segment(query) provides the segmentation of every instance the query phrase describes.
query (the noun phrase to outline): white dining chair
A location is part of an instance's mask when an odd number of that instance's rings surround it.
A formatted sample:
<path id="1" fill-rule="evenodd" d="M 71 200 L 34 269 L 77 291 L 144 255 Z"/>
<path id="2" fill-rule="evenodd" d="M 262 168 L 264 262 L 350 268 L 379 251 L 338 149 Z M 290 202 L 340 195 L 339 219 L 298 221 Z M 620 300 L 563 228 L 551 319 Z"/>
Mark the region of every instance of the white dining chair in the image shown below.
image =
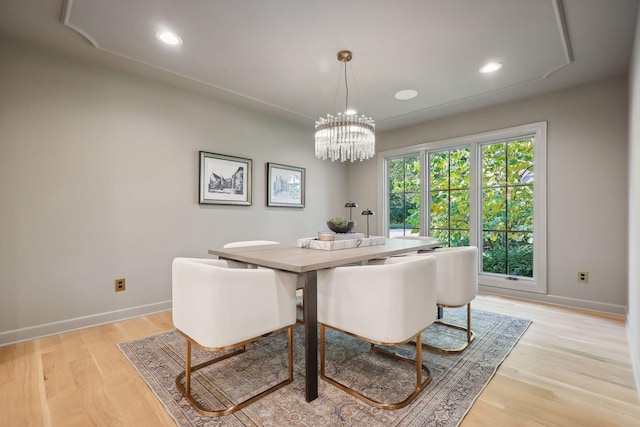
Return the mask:
<path id="1" fill-rule="evenodd" d="M 280 242 L 268 240 L 254 240 L 252 241 L 242 241 L 230 242 L 223 245 L 223 248 L 233 248 L 240 247 L 259 246 L 279 244 Z M 302 298 L 303 298 L 304 287 L 305 283 L 305 277 L 302 275 L 298 275 L 296 288 Z M 256 266 L 250 264 L 234 261 L 228 260 L 230 266 L 234 268 L 256 268 Z M 304 318 L 304 308 L 303 304 L 299 304 L 301 309 L 303 318 Z M 302 319 L 299 323 L 305 323 Z"/>
<path id="2" fill-rule="evenodd" d="M 392 236 L 391 239 L 419 240 L 425 243 L 437 245 L 441 242 L 434 237 L 413 235 L 407 235 L 405 236 Z M 404 257 L 413 255 L 426 253 L 427 254 L 433 252 L 436 246 L 434 246 L 434 249 L 421 249 L 416 251 L 404 253 L 397 255 L 391 257 Z M 370 260 L 367 263 L 371 265 L 376 265 L 383 264 L 386 258 L 378 258 Z"/>
<path id="3" fill-rule="evenodd" d="M 279 244 L 280 242 L 268 240 L 253 240 L 249 241 L 240 241 L 230 242 L 223 245 L 224 248 L 245 247 L 266 245 Z"/>
<path id="4" fill-rule="evenodd" d="M 269 269 L 245 269 L 229 268 L 227 261 L 211 259 L 175 258 L 172 265 L 173 324 L 186 341 L 185 370 L 176 377 L 175 383 L 180 392 L 201 415 L 220 416 L 230 414 L 275 391 L 293 381 L 293 326 L 296 321 L 295 295 L 296 275 Z M 288 338 L 288 374 L 285 379 L 244 400 L 221 409 L 207 408 L 192 395 L 193 372 L 244 352 L 246 344 L 256 341 L 267 334 L 287 329 Z M 236 350 L 195 366 L 190 365 L 192 344 L 206 351 Z M 215 378 L 207 378 L 207 381 L 215 382 Z"/>
<path id="5" fill-rule="evenodd" d="M 426 343 L 422 345 L 435 350 L 448 353 L 458 353 L 464 351 L 476 337 L 471 327 L 471 302 L 476 297 L 478 290 L 478 249 L 472 245 L 463 247 L 439 248 L 428 254 L 435 257 L 437 261 L 437 302 L 438 306 L 446 309 L 466 306 L 466 327 L 438 320 L 437 323 L 447 327 L 465 331 L 467 340 L 458 348 L 444 348 Z"/>
<path id="6" fill-rule="evenodd" d="M 409 404 L 431 381 L 430 371 L 422 362 L 421 333 L 435 321 L 436 295 L 436 258 L 425 257 L 412 257 L 401 262 L 390 261 L 380 265 L 373 265 L 340 267 L 318 271 L 318 321 L 320 325 L 320 346 L 321 378 L 335 386 L 370 405 L 384 409 L 399 409 Z M 365 395 L 363 391 L 352 388 L 327 375 L 325 333 L 327 327 L 371 343 L 371 349 L 412 364 L 416 371 L 416 384 L 414 389 L 404 400 L 397 402 L 382 402 Z M 415 348 L 416 354 L 415 360 L 400 356 L 380 348 L 375 345 L 394 346 L 412 341 L 416 342 Z M 423 380 L 423 371 L 427 372 Z"/>
<path id="7" fill-rule="evenodd" d="M 417 256 L 435 256 L 437 261 L 437 306 L 442 309 L 467 306 L 466 327 L 446 322 L 439 319 L 435 322 L 443 326 L 464 331 L 466 335 L 466 340 L 462 345 L 456 348 L 444 348 L 424 342 L 423 347 L 446 353 L 458 353 L 464 351 L 475 338 L 475 334 L 471 327 L 471 301 L 476 297 L 478 290 L 478 249 L 473 246 L 460 246 L 462 247 L 439 248 L 429 251 L 387 258 L 393 262 L 399 262 Z M 427 237 L 419 236 L 402 236 L 398 238 L 428 239 Z M 385 261 L 377 259 L 370 262 L 374 266 Z"/>
<path id="8" fill-rule="evenodd" d="M 229 242 L 223 245 L 223 248 L 236 248 L 240 247 L 261 246 L 278 244 L 280 243 L 276 241 L 266 240 L 254 240 L 250 241 L 241 241 Z M 256 266 L 251 264 L 244 263 L 242 262 L 229 260 L 229 266 L 233 268 L 256 268 Z"/>
<path id="9" fill-rule="evenodd" d="M 390 238 L 395 239 L 418 240 L 419 240 L 426 243 L 437 244 L 441 242 L 436 238 L 428 236 L 410 235 L 406 235 L 404 236 L 394 236 Z M 428 249 L 426 250 L 422 250 L 416 251 L 419 253 L 428 253 L 433 251 L 433 249 Z"/>

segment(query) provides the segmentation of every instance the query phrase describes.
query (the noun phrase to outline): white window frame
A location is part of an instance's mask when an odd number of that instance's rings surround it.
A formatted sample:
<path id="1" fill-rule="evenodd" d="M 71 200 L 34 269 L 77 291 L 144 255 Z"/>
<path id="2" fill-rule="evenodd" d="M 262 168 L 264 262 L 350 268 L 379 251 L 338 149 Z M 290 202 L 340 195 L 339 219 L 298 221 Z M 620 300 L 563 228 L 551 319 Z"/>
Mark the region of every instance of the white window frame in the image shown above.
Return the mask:
<path id="1" fill-rule="evenodd" d="M 547 158 L 546 154 L 547 138 L 547 122 L 538 122 L 529 124 L 456 138 L 420 144 L 378 153 L 378 176 L 382 177 L 378 194 L 382 194 L 378 208 L 383 214 L 378 217 L 379 227 L 388 236 L 389 231 L 388 216 L 389 211 L 388 188 L 386 168 L 388 160 L 420 153 L 422 175 L 421 180 L 421 198 L 422 202 L 420 235 L 426 235 L 430 227 L 427 223 L 429 205 L 428 201 L 429 185 L 426 170 L 428 166 L 428 152 L 449 150 L 466 146 L 470 147 L 471 190 L 470 199 L 470 244 L 482 250 L 482 230 L 479 225 L 482 199 L 481 194 L 482 189 L 478 182 L 480 178 L 480 146 L 488 143 L 513 140 L 523 137 L 534 137 L 534 245 L 533 278 L 518 277 L 515 281 L 507 275 L 482 272 L 482 256 L 479 257 L 479 281 L 481 285 L 543 294 L 547 294 L 547 219 L 546 194 Z"/>

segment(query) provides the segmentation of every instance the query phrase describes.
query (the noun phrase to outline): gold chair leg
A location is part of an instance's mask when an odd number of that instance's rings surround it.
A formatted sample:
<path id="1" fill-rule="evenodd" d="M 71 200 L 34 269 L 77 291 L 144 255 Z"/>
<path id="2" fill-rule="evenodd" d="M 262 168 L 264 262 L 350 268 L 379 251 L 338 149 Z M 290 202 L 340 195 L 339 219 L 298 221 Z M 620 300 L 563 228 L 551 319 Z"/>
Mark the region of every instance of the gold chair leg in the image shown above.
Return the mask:
<path id="1" fill-rule="evenodd" d="M 422 362 L 421 339 L 420 333 L 416 337 L 416 360 L 403 357 L 391 352 L 378 348 L 372 344 L 371 349 L 393 358 L 416 366 L 416 387 L 405 399 L 399 402 L 381 402 L 368 397 L 352 388 L 348 387 L 334 379 L 329 377 L 325 373 L 325 325 L 320 324 L 320 375 L 322 379 L 362 401 L 372 406 L 383 409 L 392 410 L 403 408 L 412 402 L 426 387 L 430 383 L 432 379 L 430 371 Z M 423 370 L 426 371 L 426 379 L 422 379 Z"/>
<path id="2" fill-rule="evenodd" d="M 467 306 L 467 324 L 466 328 L 462 326 L 452 324 L 438 320 L 435 322 L 433 322 L 446 327 L 453 328 L 459 330 L 465 331 L 467 336 L 466 342 L 460 347 L 453 349 L 446 349 L 425 343 L 422 344 L 423 347 L 432 350 L 443 353 L 459 353 L 465 350 L 471 343 L 475 338 L 475 332 L 471 328 L 471 305 L 470 302 Z"/>
<path id="3" fill-rule="evenodd" d="M 250 404 L 292 382 L 293 380 L 293 326 L 287 327 L 288 343 L 288 378 L 261 392 L 237 404 L 229 406 L 225 408 L 217 410 L 206 408 L 200 404 L 192 397 L 191 390 L 191 373 L 198 370 L 242 353 L 246 350 L 244 345 L 239 349 L 225 355 L 215 358 L 192 367 L 191 364 L 191 348 L 192 340 L 186 336 L 186 350 L 185 371 L 179 374 L 175 379 L 176 387 L 181 393 L 200 414 L 206 416 L 222 416 L 234 413 Z M 184 386 L 180 382 L 184 378 Z"/>

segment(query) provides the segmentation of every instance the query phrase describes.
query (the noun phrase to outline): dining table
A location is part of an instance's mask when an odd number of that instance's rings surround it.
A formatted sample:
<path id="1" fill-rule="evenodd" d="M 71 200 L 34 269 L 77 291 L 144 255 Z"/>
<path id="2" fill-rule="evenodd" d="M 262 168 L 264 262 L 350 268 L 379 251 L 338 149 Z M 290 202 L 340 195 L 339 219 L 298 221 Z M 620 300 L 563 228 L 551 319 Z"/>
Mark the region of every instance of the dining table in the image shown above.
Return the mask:
<path id="1" fill-rule="evenodd" d="M 303 275 L 305 279 L 303 296 L 305 347 L 305 399 L 309 403 L 318 397 L 318 368 L 317 271 L 349 264 L 365 263 L 370 260 L 405 254 L 410 252 L 430 250 L 441 245 L 439 242 L 408 239 L 385 239 L 383 244 L 336 250 L 313 249 L 298 247 L 297 243 L 284 243 L 271 245 L 208 249 L 208 253 L 217 256 L 222 259 L 232 260 L 254 265 Z"/>

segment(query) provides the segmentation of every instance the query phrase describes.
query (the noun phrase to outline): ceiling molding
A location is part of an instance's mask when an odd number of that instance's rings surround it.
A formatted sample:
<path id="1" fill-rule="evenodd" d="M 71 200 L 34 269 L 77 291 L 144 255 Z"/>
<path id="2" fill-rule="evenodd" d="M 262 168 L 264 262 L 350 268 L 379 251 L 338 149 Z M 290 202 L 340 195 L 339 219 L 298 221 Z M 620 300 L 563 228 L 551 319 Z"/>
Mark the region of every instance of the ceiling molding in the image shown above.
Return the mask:
<path id="1" fill-rule="evenodd" d="M 64 25 L 75 31 L 82 36 L 92 44 L 96 49 L 101 49 L 97 41 L 87 32 L 78 26 L 71 23 L 70 20 L 71 12 L 73 5 L 73 0 L 64 0 L 62 7 L 61 19 Z"/>
<path id="2" fill-rule="evenodd" d="M 302 21 L 313 6 L 296 0 L 282 0 L 283 10 L 275 11 L 260 0 L 243 0 L 242 4 L 235 2 L 164 1 L 148 0 L 102 2 L 97 0 L 39 0 L 57 9 L 56 22 L 68 39 L 65 48 L 79 52 L 101 64 L 205 95 L 226 103 L 267 113 L 308 126 L 328 111 L 321 107 L 335 104 L 334 79 L 329 77 L 336 51 L 347 46 L 358 53 L 358 64 L 365 72 L 358 72 L 356 107 L 374 118 L 380 131 L 592 81 L 625 73 L 632 45 L 638 6 L 633 0 L 607 5 L 595 0 L 550 0 L 534 2 L 529 0 L 497 0 L 442 2 L 438 0 L 412 0 L 397 8 L 382 0 L 366 0 L 373 13 L 371 19 L 341 31 L 348 17 L 325 20 L 332 14 L 326 10 L 319 17 L 324 24 Z M 163 27 L 171 27 L 186 42 L 178 48 L 161 45 L 154 36 Z M 505 64 L 501 71 L 490 75 L 478 75 L 477 70 L 485 60 L 496 60 Z M 397 101 L 392 95 L 400 89 L 416 89 L 420 96 L 408 101 Z M 391 51 L 404 61 L 389 61 L 385 53 Z M 346 13 L 357 8 L 358 0 L 344 5 Z M 0 30 L 10 22 L 10 17 L 0 19 Z M 43 16 L 29 24 L 34 31 Z M 327 0 L 329 6 L 341 4 L 339 0 Z"/>
<path id="3" fill-rule="evenodd" d="M 563 64 L 558 67 L 551 70 L 542 77 L 546 79 L 549 76 L 556 71 L 573 62 L 574 58 L 570 40 L 567 27 L 566 17 L 564 11 L 563 0 L 553 0 L 557 23 L 561 36 L 563 44 L 564 51 L 567 63 Z"/>
<path id="4" fill-rule="evenodd" d="M 381 119 L 377 120 L 378 124 L 387 121 L 391 121 L 440 109 L 444 107 L 458 104 L 481 98 L 485 96 L 499 93 L 530 84 L 546 79 L 555 72 L 571 64 L 574 60 L 573 54 L 569 37 L 563 4 L 563 0 L 551 0 L 556 18 L 561 44 L 563 48 L 565 58 L 565 62 L 562 63 L 540 76 L 535 78 L 487 91 L 482 92 L 465 97 L 442 103 L 433 105 L 425 108 Z"/>
<path id="5" fill-rule="evenodd" d="M 306 119 L 313 120 L 311 117 L 292 110 L 287 109 L 275 104 L 208 82 L 176 71 L 168 68 L 133 57 L 102 47 L 95 38 L 86 31 L 77 25 L 71 23 L 70 18 L 74 0 L 64 0 L 61 15 L 61 20 L 64 25 L 75 31 L 90 42 L 95 49 L 147 66 L 191 81 L 225 93 L 233 96 L 242 98 L 251 102 L 260 104 L 264 106 Z"/>

